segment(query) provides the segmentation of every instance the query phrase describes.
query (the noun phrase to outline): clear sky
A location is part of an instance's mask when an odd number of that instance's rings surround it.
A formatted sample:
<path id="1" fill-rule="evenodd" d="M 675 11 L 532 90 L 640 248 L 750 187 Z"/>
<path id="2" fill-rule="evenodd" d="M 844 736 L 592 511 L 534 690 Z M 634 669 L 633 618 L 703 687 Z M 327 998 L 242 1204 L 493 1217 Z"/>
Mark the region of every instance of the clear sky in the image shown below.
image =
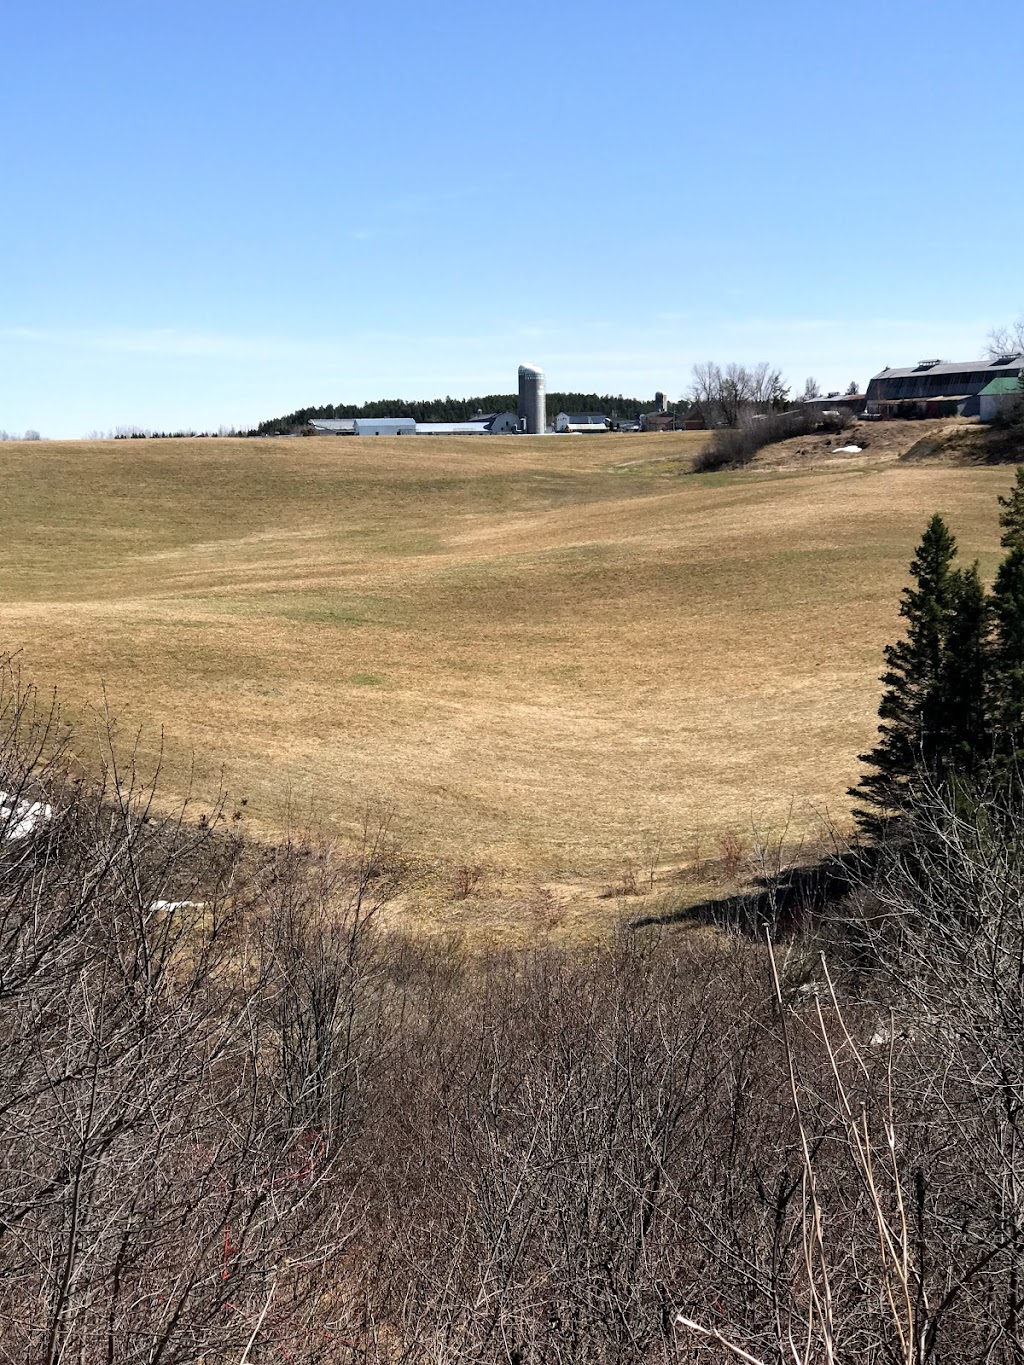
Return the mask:
<path id="1" fill-rule="evenodd" d="M 5 192 L 0 217 L 0 428 L 71 437 L 124 424 L 157 427 L 247 425 L 310 403 L 513 391 L 520 361 L 542 365 L 550 388 L 680 396 L 695 360 L 773 361 L 800 387 L 813 374 L 827 390 L 930 355 L 959 360 L 979 353 L 987 330 L 1024 312 L 1021 239 L 1024 127 L 1017 110 L 1024 47 L 1024 4 L 968 9 L 953 0 L 780 1 L 524 0 L 514 6 L 467 0 L 288 0 L 12 0 L 0 9 L 0 112 Z"/>

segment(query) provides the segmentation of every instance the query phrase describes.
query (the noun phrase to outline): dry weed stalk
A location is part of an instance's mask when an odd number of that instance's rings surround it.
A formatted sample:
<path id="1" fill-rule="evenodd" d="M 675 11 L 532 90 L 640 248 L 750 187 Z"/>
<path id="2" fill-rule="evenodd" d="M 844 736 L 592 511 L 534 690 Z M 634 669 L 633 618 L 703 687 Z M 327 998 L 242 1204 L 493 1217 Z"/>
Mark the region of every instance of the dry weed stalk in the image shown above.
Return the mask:
<path id="1" fill-rule="evenodd" d="M 847 1150 L 866 1193 L 873 1218 L 881 1284 L 889 1320 L 899 1344 L 900 1365 L 923 1365 L 923 1344 L 915 1312 L 911 1238 L 902 1186 L 903 1179 L 895 1137 L 892 1056 L 887 1071 L 887 1108 L 883 1124 L 885 1173 L 895 1205 L 895 1213 L 888 1213 L 879 1178 L 879 1160 L 864 1103 L 856 1107 L 842 1076 L 839 1060 L 818 996 L 814 996 L 817 1026 L 826 1054 Z M 801 1165 L 801 1242 L 807 1301 L 800 1341 L 793 1330 L 794 1305 L 785 1322 L 781 1313 L 776 1313 L 775 1334 L 779 1351 L 795 1365 L 809 1365 L 821 1356 L 833 1365 L 843 1344 L 838 1339 L 830 1248 L 826 1231 L 826 1212 L 820 1192 L 812 1140 L 804 1112 L 781 979 L 770 933 L 765 935 L 785 1060 L 790 1104 L 798 1135 Z M 765 1364 L 724 1333 L 680 1313 L 676 1324 L 693 1334 L 711 1340 L 748 1365 Z M 860 1050 L 849 1031 L 823 954 L 820 960 L 834 1014 L 846 1048 L 870 1091 L 872 1081 Z"/>

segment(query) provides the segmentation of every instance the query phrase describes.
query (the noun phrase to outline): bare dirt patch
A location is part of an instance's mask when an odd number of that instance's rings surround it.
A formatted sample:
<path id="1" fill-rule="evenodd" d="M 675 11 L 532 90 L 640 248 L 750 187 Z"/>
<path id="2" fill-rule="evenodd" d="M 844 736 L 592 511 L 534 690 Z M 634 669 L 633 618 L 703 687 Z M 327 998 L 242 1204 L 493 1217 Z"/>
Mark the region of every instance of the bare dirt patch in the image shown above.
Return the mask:
<path id="1" fill-rule="evenodd" d="M 851 467 L 884 465 L 907 459 L 975 463 L 983 460 L 987 432 L 975 422 L 963 419 L 924 419 L 886 422 L 856 421 L 849 429 L 837 434 L 824 433 L 790 439 L 765 448 L 755 458 L 754 467 L 765 469 L 807 469 L 828 468 L 838 465 Z M 850 446 L 861 447 L 855 452 L 848 450 Z"/>

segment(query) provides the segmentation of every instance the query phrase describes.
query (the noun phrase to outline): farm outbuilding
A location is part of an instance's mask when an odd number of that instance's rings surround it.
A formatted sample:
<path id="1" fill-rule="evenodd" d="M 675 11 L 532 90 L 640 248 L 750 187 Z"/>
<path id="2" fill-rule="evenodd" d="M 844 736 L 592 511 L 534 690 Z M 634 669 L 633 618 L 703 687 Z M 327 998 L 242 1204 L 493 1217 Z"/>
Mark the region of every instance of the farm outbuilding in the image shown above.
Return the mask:
<path id="1" fill-rule="evenodd" d="M 516 413 L 509 412 L 490 414 L 476 420 L 485 422 L 488 434 L 510 434 L 520 431 L 521 423 Z"/>
<path id="2" fill-rule="evenodd" d="M 485 423 L 474 421 L 463 421 L 461 422 L 417 422 L 416 427 L 416 434 L 428 436 L 484 435 L 489 434 Z"/>
<path id="3" fill-rule="evenodd" d="M 405 417 L 398 418 L 354 418 L 354 435 L 359 436 L 389 436 L 412 435 L 416 433 L 416 423 L 413 418 Z"/>
<path id="4" fill-rule="evenodd" d="M 991 422 L 1020 404 L 1024 396 L 1019 379 L 1012 376 L 1005 375 L 990 381 L 979 393 L 979 417 L 982 422 Z"/>
<path id="5" fill-rule="evenodd" d="M 322 435 L 355 435 L 355 418 L 346 418 L 344 419 L 311 419 L 307 425 L 313 434 Z"/>
<path id="6" fill-rule="evenodd" d="M 559 413 L 556 418 L 554 430 L 558 433 L 577 433 L 586 434 L 604 432 L 609 430 L 611 424 L 609 418 L 602 414 L 575 414 Z"/>
<path id="7" fill-rule="evenodd" d="M 640 429 L 646 432 L 670 432 L 684 430 L 702 430 L 707 425 L 703 416 L 698 410 L 693 410 L 688 414 L 676 413 L 658 409 L 642 414 L 640 418 Z"/>
<path id="8" fill-rule="evenodd" d="M 910 368 L 895 369 L 887 368 L 871 379 L 866 392 L 866 411 L 872 415 L 885 417 L 979 416 L 981 391 L 995 379 L 1006 377 L 1016 380 L 1024 367 L 1024 354 L 1019 353 L 991 359 L 953 363 L 936 360 L 925 360 Z"/>
<path id="9" fill-rule="evenodd" d="M 444 436 L 502 434 L 517 432 L 521 427 L 515 413 L 481 414 L 467 421 L 449 422 L 416 422 L 411 418 L 369 418 L 311 419 L 307 425 L 310 433 L 320 435 L 366 435 L 385 436 L 414 434 Z"/>
<path id="10" fill-rule="evenodd" d="M 852 415 L 863 412 L 866 402 L 866 394 L 862 393 L 852 394 L 841 394 L 837 392 L 833 392 L 827 395 L 816 398 L 799 400 L 803 407 L 813 412 L 822 413 L 835 410 L 848 412 Z"/>
<path id="11" fill-rule="evenodd" d="M 416 435 L 442 435 L 446 436 L 467 435 L 510 434 L 518 431 L 520 427 L 519 420 L 514 413 L 484 414 L 466 421 L 452 422 L 417 422 L 416 427 Z"/>

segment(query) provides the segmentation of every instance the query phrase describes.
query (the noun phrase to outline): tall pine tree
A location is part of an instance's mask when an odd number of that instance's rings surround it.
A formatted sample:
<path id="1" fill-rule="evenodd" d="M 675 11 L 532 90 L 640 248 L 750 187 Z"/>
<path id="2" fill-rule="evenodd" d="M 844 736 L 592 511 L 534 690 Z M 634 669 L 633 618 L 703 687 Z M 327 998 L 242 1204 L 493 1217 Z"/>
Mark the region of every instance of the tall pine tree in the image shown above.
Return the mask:
<path id="1" fill-rule="evenodd" d="M 998 503 L 1002 509 L 999 519 L 1002 528 L 1001 543 L 1003 547 L 1009 550 L 1024 546 L 1024 466 L 1017 465 L 1015 483 L 1008 497 L 998 496 Z"/>
<path id="2" fill-rule="evenodd" d="M 907 624 L 905 638 L 885 648 L 886 671 L 881 678 L 885 689 L 879 708 L 879 741 L 875 748 L 860 758 L 871 769 L 849 793 L 865 804 L 853 813 L 864 832 L 879 834 L 890 815 L 908 810 L 913 805 L 915 778 L 921 771 L 934 773 L 948 741 L 950 726 L 950 707 L 947 645 L 955 603 L 967 595 L 964 583 L 952 567 L 957 545 L 941 516 L 935 515 L 930 521 L 909 569 L 914 583 L 904 590 L 900 611 Z"/>
<path id="3" fill-rule="evenodd" d="M 954 570 L 951 582 L 950 603 L 940 690 L 941 713 L 933 774 L 941 780 L 958 775 L 972 779 L 981 775 L 992 756 L 988 700 L 990 610 L 976 561 L 968 570 Z"/>
<path id="4" fill-rule="evenodd" d="M 990 710 L 997 766 L 1001 775 L 1018 780 L 1024 768 L 1024 541 L 1014 545 L 998 570 L 993 587 L 991 607 L 994 628 L 990 669 Z M 1024 495 L 1024 481 L 1018 485 Z"/>

